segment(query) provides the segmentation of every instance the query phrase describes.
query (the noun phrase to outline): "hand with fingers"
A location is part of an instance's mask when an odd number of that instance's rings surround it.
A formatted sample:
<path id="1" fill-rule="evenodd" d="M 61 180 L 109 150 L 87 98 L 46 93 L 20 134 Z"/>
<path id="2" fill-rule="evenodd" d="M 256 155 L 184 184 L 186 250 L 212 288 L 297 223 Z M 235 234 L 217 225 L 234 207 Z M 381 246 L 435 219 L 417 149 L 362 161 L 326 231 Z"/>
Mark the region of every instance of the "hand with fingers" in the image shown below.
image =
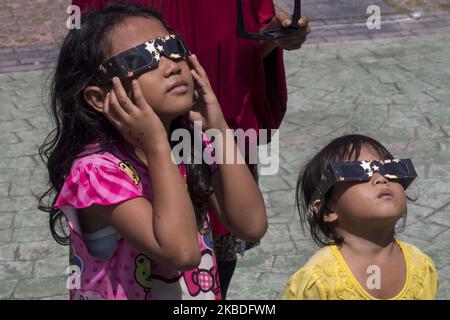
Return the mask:
<path id="1" fill-rule="evenodd" d="M 277 40 L 273 41 L 272 47 L 280 47 L 286 50 L 295 50 L 300 48 L 306 40 L 307 36 L 310 32 L 309 21 L 309 16 L 302 16 L 298 21 L 299 29 L 295 32 L 290 37 Z M 275 29 L 280 28 L 286 28 L 291 25 L 292 21 L 289 15 L 282 9 L 275 5 L 275 15 L 269 23 L 259 31 L 263 33 L 267 30 Z"/>
<path id="2" fill-rule="evenodd" d="M 160 119 L 155 113 L 144 97 L 140 86 L 137 80 L 132 80 L 132 93 L 136 104 L 128 97 L 122 84 L 118 77 L 113 77 L 113 87 L 110 92 L 106 95 L 103 113 L 106 117 L 119 131 L 126 140 L 134 146 L 139 148 L 146 152 L 150 152 L 163 145 L 169 145 L 166 130 Z"/>
<path id="3" fill-rule="evenodd" d="M 193 67 L 191 71 L 193 77 L 196 84 L 196 101 L 189 113 L 189 118 L 192 122 L 197 121 L 202 121 L 203 129 L 218 129 L 220 130 L 228 128 L 228 126 L 225 120 L 219 103 L 216 96 L 213 91 L 206 72 L 200 64 L 195 54 L 188 57 Z"/>

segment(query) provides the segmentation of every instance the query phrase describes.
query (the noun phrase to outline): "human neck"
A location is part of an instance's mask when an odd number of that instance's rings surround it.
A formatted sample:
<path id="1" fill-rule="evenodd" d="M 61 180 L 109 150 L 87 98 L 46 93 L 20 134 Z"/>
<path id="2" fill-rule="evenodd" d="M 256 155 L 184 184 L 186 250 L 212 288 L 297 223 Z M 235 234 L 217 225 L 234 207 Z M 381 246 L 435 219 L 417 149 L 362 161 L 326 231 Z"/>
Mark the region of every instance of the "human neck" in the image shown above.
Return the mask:
<path id="1" fill-rule="evenodd" d="M 347 251 L 353 252 L 354 254 L 377 255 L 383 252 L 387 252 L 392 251 L 393 247 L 395 244 L 395 234 L 394 227 L 388 229 L 382 230 L 379 229 L 366 231 L 352 230 L 337 227 L 336 231 L 344 240 L 342 247 Z"/>

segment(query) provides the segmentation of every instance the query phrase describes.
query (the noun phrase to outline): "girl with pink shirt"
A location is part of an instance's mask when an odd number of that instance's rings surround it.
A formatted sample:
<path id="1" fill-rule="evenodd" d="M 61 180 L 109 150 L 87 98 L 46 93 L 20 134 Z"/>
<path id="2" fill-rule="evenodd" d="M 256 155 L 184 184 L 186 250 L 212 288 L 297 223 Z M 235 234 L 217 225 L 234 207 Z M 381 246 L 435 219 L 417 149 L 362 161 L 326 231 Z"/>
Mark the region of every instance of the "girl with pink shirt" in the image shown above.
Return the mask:
<path id="1" fill-rule="evenodd" d="M 127 4 L 114 4 L 95 12 L 82 14 L 80 29 L 70 30 L 61 48 L 52 86 L 51 112 L 56 126 L 39 150 L 48 169 L 50 189 L 41 197 L 40 208 L 50 213 L 50 226 L 54 240 L 71 246 L 70 263 L 79 279 L 70 289 L 70 299 L 220 299 L 221 295 L 209 217 L 212 209 L 225 226 L 244 241 L 256 241 L 263 236 L 267 228 L 267 217 L 262 196 L 244 161 L 218 165 L 193 162 L 194 154 L 183 154 L 183 159 L 191 160 L 176 164 L 172 159 L 171 133 L 180 128 L 194 135 L 193 121 L 201 121 L 203 129 L 217 129 L 213 138 L 217 163 L 223 163 L 228 151 L 240 156 L 206 74 L 195 56 L 190 54 L 181 38 L 168 30 L 157 14 L 145 8 Z M 202 133 L 203 149 L 212 148 L 208 137 Z M 69 235 L 61 227 L 65 217 L 68 223 Z M 49 196 L 52 202 L 44 203 Z"/>

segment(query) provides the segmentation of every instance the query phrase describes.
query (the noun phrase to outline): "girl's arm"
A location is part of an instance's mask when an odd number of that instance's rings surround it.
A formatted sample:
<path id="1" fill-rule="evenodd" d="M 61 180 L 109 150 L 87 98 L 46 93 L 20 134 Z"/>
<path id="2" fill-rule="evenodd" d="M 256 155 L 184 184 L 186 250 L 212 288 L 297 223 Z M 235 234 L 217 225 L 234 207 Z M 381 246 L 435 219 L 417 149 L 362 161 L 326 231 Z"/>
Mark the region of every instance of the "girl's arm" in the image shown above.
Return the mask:
<path id="1" fill-rule="evenodd" d="M 145 100 L 137 81 L 133 81 L 132 88 L 137 105 L 133 104 L 116 78 L 113 82 L 115 88 L 106 96 L 104 114 L 118 129 L 127 140 L 144 151 L 148 165 L 154 199 L 152 204 L 143 197 L 136 198 L 117 205 L 107 206 L 94 206 L 86 210 L 102 219 L 106 223 L 111 225 L 126 239 L 133 245 L 154 260 L 179 270 L 191 270 L 200 263 L 200 253 L 197 237 L 197 230 L 194 210 L 184 182 L 177 167 L 171 160 L 171 150 L 167 138 L 167 134 L 160 120 Z"/>
<path id="2" fill-rule="evenodd" d="M 194 210 L 184 182 L 177 167 L 171 160 L 171 149 L 167 142 L 167 148 L 157 151 L 145 152 L 148 165 L 154 199 L 152 204 L 144 198 L 139 198 L 140 201 L 118 210 L 112 211 L 110 217 L 111 224 L 121 234 L 137 247 L 145 250 L 151 258 L 179 270 L 190 270 L 198 266 L 200 262 L 200 252 L 197 237 L 197 229 Z"/>
<path id="3" fill-rule="evenodd" d="M 263 197 L 248 168 L 241 156 L 234 141 L 234 136 L 229 129 L 225 121 L 219 104 L 213 92 L 206 74 L 195 55 L 191 55 L 190 60 L 193 67 L 192 74 L 198 86 L 199 98 L 195 106 L 189 114 L 191 121 L 202 121 L 203 128 L 210 129 L 217 129 L 222 133 L 215 136 L 215 156 L 219 163 L 225 163 L 227 152 L 238 156 L 238 161 L 230 164 L 220 164 L 218 172 L 212 176 L 212 183 L 214 190 L 214 194 L 211 199 L 214 208 L 226 227 L 240 239 L 248 241 L 254 241 L 260 239 L 267 229 L 267 219 Z"/>
<path id="4" fill-rule="evenodd" d="M 222 159 L 218 158 L 220 164 L 218 170 L 212 177 L 212 185 L 214 189 L 214 193 L 211 197 L 211 204 L 229 231 L 236 235 L 239 239 L 252 242 L 261 239 L 268 227 L 267 216 L 264 201 L 261 192 L 243 159 L 238 149 L 234 140 L 234 136 L 230 130 L 221 130 L 222 134 L 215 138 L 217 139 L 215 152 L 218 157 L 222 157 Z M 224 158 L 227 152 L 237 155 L 237 161 L 233 164 L 227 164 Z"/>

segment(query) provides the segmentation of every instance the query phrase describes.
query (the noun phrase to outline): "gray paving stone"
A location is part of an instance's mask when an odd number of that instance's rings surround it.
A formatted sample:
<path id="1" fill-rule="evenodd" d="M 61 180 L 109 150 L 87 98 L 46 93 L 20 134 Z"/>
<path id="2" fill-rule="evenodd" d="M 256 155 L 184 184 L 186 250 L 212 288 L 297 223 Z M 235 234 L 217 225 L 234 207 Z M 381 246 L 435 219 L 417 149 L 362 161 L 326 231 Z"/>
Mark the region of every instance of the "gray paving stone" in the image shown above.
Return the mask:
<path id="1" fill-rule="evenodd" d="M 33 210 L 16 212 L 18 213 L 15 214 L 14 225 L 15 228 L 31 227 L 40 227 L 44 226 L 48 227 L 48 214 L 37 209 Z"/>
<path id="2" fill-rule="evenodd" d="M 39 117 L 37 118 L 33 118 L 27 119 L 28 123 L 34 128 L 38 128 L 49 127 L 51 126 L 51 121 L 47 118 L 43 117 Z"/>
<path id="3" fill-rule="evenodd" d="M 50 238 L 50 231 L 48 226 L 40 226 L 38 227 L 33 227 L 15 228 L 13 236 L 13 241 L 18 242 L 29 242 L 42 241 Z"/>
<path id="4" fill-rule="evenodd" d="M 22 261 L 2 261 L 0 264 L 0 280 L 4 280 L 23 279 L 32 277 L 33 266 L 34 262 Z"/>
<path id="5" fill-rule="evenodd" d="M 0 212 L 3 211 L 15 211 L 28 210 L 33 209 L 37 207 L 37 202 L 36 198 L 29 196 L 24 196 L 20 197 L 12 197 L 4 199 L 1 200 L 0 205 Z"/>
<path id="6" fill-rule="evenodd" d="M 17 135 L 13 133 L 3 133 L 0 137 L 0 147 L 7 144 L 13 144 L 21 142 Z"/>
<path id="7" fill-rule="evenodd" d="M 14 280 L 1 280 L 0 283 L 0 299 L 6 299 L 10 298 L 14 290 L 18 283 L 18 280 Z"/>
<path id="8" fill-rule="evenodd" d="M 13 217 L 14 219 L 14 213 L 12 212 L 0 212 L 0 230 L 8 229 L 12 227 Z"/>
<path id="9" fill-rule="evenodd" d="M 450 280 L 450 264 L 444 267 L 439 270 L 439 273 L 441 280 Z"/>
<path id="10" fill-rule="evenodd" d="M 69 298 L 68 292 L 67 294 L 57 295 L 49 297 L 41 298 L 41 300 L 68 300 Z"/>
<path id="11" fill-rule="evenodd" d="M 254 295 L 254 299 L 258 300 L 262 299 L 266 300 L 268 299 L 272 300 L 276 300 L 280 299 L 283 292 L 286 284 L 291 274 L 287 273 L 282 273 L 266 272 L 261 274 L 259 279 L 266 285 L 259 290 L 255 290 L 260 286 L 253 288 L 255 293 Z"/>
<path id="12" fill-rule="evenodd" d="M 0 182 L 8 182 L 14 180 L 18 176 L 22 176 L 22 177 L 31 175 L 32 171 L 32 169 L 27 167 L 23 167 L 19 165 L 15 162 L 9 162 L 1 161 L 0 164 Z M 2 209 L 0 212 L 2 211 L 6 211 L 8 210 Z"/>
<path id="13" fill-rule="evenodd" d="M 285 224 L 280 224 L 270 223 L 268 227 L 268 229 L 264 237 L 265 240 L 269 243 L 271 243 L 277 241 L 290 241 L 289 231 L 287 225 Z"/>
<path id="14" fill-rule="evenodd" d="M 11 197 L 16 197 L 33 195 L 34 196 L 39 196 L 46 191 L 47 187 L 48 179 L 48 175 L 44 175 L 40 174 L 38 168 L 34 167 L 32 172 L 30 176 L 23 179 L 19 178 L 12 182 L 10 186 L 9 195 Z"/>
<path id="15" fill-rule="evenodd" d="M 275 256 L 275 259 L 272 268 L 272 270 L 276 271 L 277 270 L 282 270 L 286 271 L 291 274 L 292 274 L 302 267 L 308 260 L 309 258 L 310 257 L 305 254 L 305 252 L 299 252 L 301 253 L 293 254 L 295 253 L 279 255 Z"/>
<path id="16" fill-rule="evenodd" d="M 407 224 L 417 223 L 415 222 L 421 221 L 428 216 L 435 212 L 435 209 L 427 207 L 424 207 L 415 203 L 416 202 L 408 202 L 407 205 Z"/>
<path id="17" fill-rule="evenodd" d="M 239 263 L 239 268 L 251 268 L 255 272 L 260 272 L 269 271 L 272 266 L 274 257 L 271 252 L 268 251 L 264 248 L 265 246 L 263 242 L 262 245 L 255 248 L 245 253 L 243 257 L 238 257 Z"/>
<path id="18" fill-rule="evenodd" d="M 315 19 L 327 19 L 365 16 L 368 5 L 371 4 L 379 6 L 383 14 L 393 14 L 397 12 L 391 7 L 387 5 L 381 0 L 361 1 L 355 2 L 351 0 L 342 0 L 338 2 L 332 2 L 325 0 L 302 0 L 302 11 Z M 276 3 L 279 3 L 281 7 L 289 12 L 293 12 L 293 1 L 280 0 L 276 0 Z"/>
<path id="19" fill-rule="evenodd" d="M 427 219 L 427 220 L 441 225 L 446 225 L 444 226 L 450 227 L 450 204 L 436 212 Z"/>
<path id="20" fill-rule="evenodd" d="M 448 265 L 450 260 L 450 249 L 448 245 L 450 238 L 450 229 L 446 230 L 433 239 L 433 243 L 425 249 L 424 247 L 424 252 L 428 254 L 433 260 L 438 270 Z"/>
<path id="21" fill-rule="evenodd" d="M 10 132 L 27 131 L 32 129 L 32 127 L 23 120 L 15 120 L 11 121 L 7 121 L 2 123 L 2 131 L 6 132 Z"/>
<path id="22" fill-rule="evenodd" d="M 286 223 L 290 223 L 294 217 L 296 213 L 296 209 L 293 207 L 276 207 L 272 208 L 268 208 L 267 211 L 268 216 L 271 222 L 272 223 L 276 223 L 281 224 Z"/>
<path id="23" fill-rule="evenodd" d="M 34 70 L 38 70 L 42 69 L 42 66 L 39 64 L 19 64 L 21 65 L 16 65 L 0 66 L 0 73 L 20 72 L 30 71 Z"/>
<path id="24" fill-rule="evenodd" d="M 20 138 L 22 142 L 24 141 L 31 142 L 35 143 L 39 145 L 42 145 L 49 132 L 47 131 L 50 131 L 46 128 L 44 129 L 39 129 L 27 131 L 18 132 L 16 133 L 18 137 L 19 138 Z"/>
<path id="25" fill-rule="evenodd" d="M 289 233 L 291 239 L 295 241 L 300 241 L 298 240 L 304 241 L 305 239 L 309 239 L 309 234 L 306 229 L 304 233 L 303 230 L 301 226 L 300 219 L 298 214 L 296 211 L 296 216 L 291 219 L 291 223 L 287 224 Z"/>
<path id="26" fill-rule="evenodd" d="M 436 234 L 438 234 L 448 229 L 448 227 L 432 223 L 418 222 L 413 224 L 408 225 L 407 229 L 405 230 L 404 234 L 407 235 L 418 238 L 425 241 L 431 242 L 436 236 Z"/>
<path id="27" fill-rule="evenodd" d="M 426 188 L 420 187 L 419 186 L 419 190 L 421 190 L 420 196 L 418 200 L 416 200 L 415 204 L 421 205 L 425 207 L 429 207 L 434 209 L 437 210 L 441 208 L 442 208 L 448 204 L 448 199 L 444 198 L 445 194 L 440 194 L 428 193 Z"/>
<path id="28" fill-rule="evenodd" d="M 10 229 L 6 229 L 0 230 L 0 245 L 9 243 L 11 240 L 13 230 L 11 227 Z"/>
<path id="29" fill-rule="evenodd" d="M 32 108 L 28 108 L 12 109 L 8 112 L 11 114 L 11 117 L 17 120 L 22 119 L 29 119 L 41 116 L 42 114 L 42 108 L 40 105 L 36 105 L 36 106 Z M 30 142 L 30 140 L 26 139 L 28 140 L 23 140 L 29 142 Z"/>
<path id="30" fill-rule="evenodd" d="M 448 280 L 442 279 L 440 282 L 440 286 L 439 286 L 437 299 L 440 300 L 449 300 L 450 292 L 450 280 Z"/>
<path id="31" fill-rule="evenodd" d="M 259 180 L 261 184 L 261 189 L 264 193 L 265 192 L 283 189 L 291 189 L 292 187 L 285 181 L 280 177 L 278 176 L 270 176 L 268 177 L 260 176 Z M 0 189 L 1 191 L 1 187 L 0 185 Z"/>
<path id="32" fill-rule="evenodd" d="M 0 262 L 9 261 L 13 261 L 17 259 L 18 249 L 19 246 L 18 243 L 7 243 L 9 244 L 1 245 L 0 246 Z"/>
<path id="33" fill-rule="evenodd" d="M 253 294 L 251 293 L 249 289 L 254 287 L 259 277 L 260 273 L 256 272 L 248 273 L 247 272 L 246 277 L 232 278 L 230 283 L 229 290 L 227 296 L 230 297 L 234 297 L 232 300 L 241 298 L 242 299 L 246 299 L 243 297 L 247 297 L 248 299 L 252 299 Z M 244 296 L 244 292 L 247 292 L 248 294 Z M 237 269 L 237 273 L 240 268 Z"/>
<path id="34" fill-rule="evenodd" d="M 4 110 L 0 115 L 0 124 L 1 122 L 10 121 L 14 119 L 14 118 L 12 113 L 8 110 Z"/>
<path id="35" fill-rule="evenodd" d="M 295 253 L 297 252 L 297 248 L 296 248 L 292 239 L 287 240 L 289 241 L 279 241 L 273 242 L 266 245 L 273 251 L 271 252 L 277 253 L 281 255 L 286 254 L 290 254 Z"/>
<path id="36" fill-rule="evenodd" d="M 27 242 L 23 242 L 19 244 L 18 256 L 17 260 L 33 261 L 53 257 L 68 256 L 69 250 L 67 246 L 62 246 L 57 244 L 52 238 L 48 237 L 47 239 L 41 241 Z"/>
<path id="37" fill-rule="evenodd" d="M 68 266 L 68 258 L 65 256 L 58 257 L 53 257 L 42 259 L 36 262 L 33 272 L 33 278 L 41 278 L 54 277 L 59 275 L 63 276 L 67 274 L 66 273 Z"/>
<path id="38" fill-rule="evenodd" d="M 407 243 L 415 246 L 420 249 L 420 250 L 426 254 L 428 254 L 434 261 L 434 258 L 432 254 L 431 255 L 428 248 L 430 245 L 430 243 L 426 241 L 422 240 L 419 239 L 414 237 L 410 237 L 401 232 L 396 234 L 398 239 Z"/>
<path id="39" fill-rule="evenodd" d="M 18 285 L 14 292 L 13 297 L 17 299 L 42 298 L 50 296 L 64 295 L 67 291 L 66 284 L 66 276 L 60 277 L 43 278 L 35 279 L 27 279 L 19 281 Z"/>
<path id="40" fill-rule="evenodd" d="M 411 34 L 412 33 L 415 35 L 422 35 L 438 33 L 448 33 L 449 29 L 448 26 L 442 26 L 444 27 L 439 27 L 423 28 L 419 28 L 411 30 Z"/>
<path id="41" fill-rule="evenodd" d="M 282 190 L 280 191 L 275 191 L 269 192 L 269 196 L 270 200 L 268 204 L 266 204 L 270 207 L 290 207 L 295 205 L 294 201 L 293 192 L 289 191 Z"/>
<path id="42" fill-rule="evenodd" d="M 8 171 L 12 174 L 15 174 L 15 177 L 23 178 L 25 176 L 18 174 L 15 173 L 17 173 L 17 169 L 21 169 L 28 170 L 36 165 L 35 164 L 35 163 L 31 156 L 27 156 L 16 157 L 14 160 L 10 159 L 5 159 L 0 162 L 0 170 L 2 169 L 6 169 L 5 172 Z M 11 179 L 6 180 L 7 181 Z"/>

